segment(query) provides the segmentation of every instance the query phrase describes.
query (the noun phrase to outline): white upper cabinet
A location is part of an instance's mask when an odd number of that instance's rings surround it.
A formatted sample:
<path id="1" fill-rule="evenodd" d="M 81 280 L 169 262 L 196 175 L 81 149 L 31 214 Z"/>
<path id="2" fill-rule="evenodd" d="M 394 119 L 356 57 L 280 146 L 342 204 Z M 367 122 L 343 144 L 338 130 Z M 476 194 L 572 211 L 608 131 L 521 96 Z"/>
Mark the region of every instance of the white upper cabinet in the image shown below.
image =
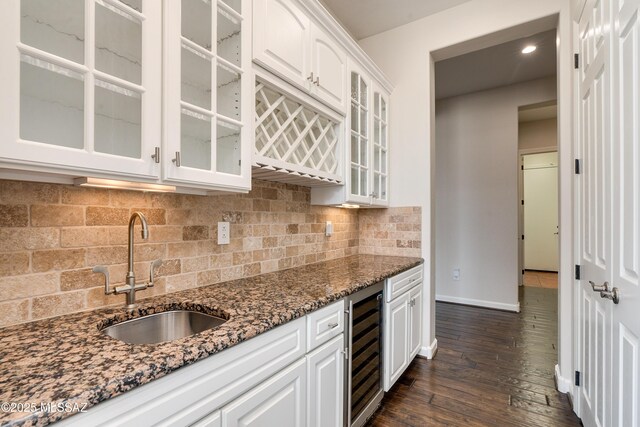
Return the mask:
<path id="1" fill-rule="evenodd" d="M 252 119 L 252 84 L 250 74 L 250 51 L 250 0 L 222 0 L 207 2 L 200 0 L 165 0 L 164 62 L 165 90 L 164 136 L 166 157 L 163 176 L 164 180 L 195 187 L 229 189 L 248 189 L 250 185 L 250 149 L 253 132 L 252 126 L 246 126 Z"/>
<path id="2" fill-rule="evenodd" d="M 373 199 L 373 204 L 383 206 L 388 205 L 388 190 L 389 186 L 388 171 L 389 162 L 388 153 L 389 153 L 388 140 L 389 133 L 388 126 L 389 120 L 388 101 L 388 97 L 384 91 L 374 81 L 372 85 L 373 91 L 373 99 L 371 116 L 372 126 L 371 140 L 372 142 L 372 189 L 371 196 Z"/>
<path id="3" fill-rule="evenodd" d="M 347 87 L 346 82 L 347 72 L 346 61 L 346 53 L 331 37 L 314 25 L 312 28 L 312 69 L 314 73 L 312 90 L 318 98 L 335 107 L 340 111 L 345 111 L 346 107 L 345 103 Z"/>
<path id="4" fill-rule="evenodd" d="M 96 1 L 58 0 L 18 0 L 3 2 L 3 12 L 0 21 L 3 31 L 0 47 L 3 65 L 0 69 L 0 80 L 4 86 L 0 109 L 1 124 L 0 129 L 0 163 L 8 168 L 83 175 L 122 176 L 155 181 L 161 172 L 153 157 L 160 145 L 161 93 L 161 58 L 158 41 L 161 37 L 161 4 L 153 0 L 104 0 Z"/>
<path id="5" fill-rule="evenodd" d="M 311 70 L 309 43 L 311 35 L 311 20 L 290 0 L 261 0 L 253 2 L 254 29 L 253 34 L 253 54 L 254 60 L 297 86 L 305 88 L 309 88 L 309 78 Z"/>
<path id="6" fill-rule="evenodd" d="M 343 114 L 346 106 L 346 52 L 330 35 L 325 32 L 306 15 L 293 0 L 254 1 L 254 10 L 253 57 L 254 61 Z"/>

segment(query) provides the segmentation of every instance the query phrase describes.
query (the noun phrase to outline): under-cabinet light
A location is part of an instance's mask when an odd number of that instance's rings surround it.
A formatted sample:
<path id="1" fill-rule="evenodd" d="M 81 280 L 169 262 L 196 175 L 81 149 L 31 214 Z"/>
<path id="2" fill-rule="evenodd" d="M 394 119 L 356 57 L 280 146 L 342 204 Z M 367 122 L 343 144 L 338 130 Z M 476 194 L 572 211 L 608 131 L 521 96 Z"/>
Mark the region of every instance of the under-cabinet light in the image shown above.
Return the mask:
<path id="1" fill-rule="evenodd" d="M 527 45 L 522 51 L 523 54 L 528 54 L 533 52 L 538 48 L 534 45 Z"/>
<path id="2" fill-rule="evenodd" d="M 338 207 L 350 209 L 356 209 L 360 208 L 360 205 L 356 204 L 352 204 L 344 203 L 343 204 L 336 206 Z"/>
<path id="3" fill-rule="evenodd" d="M 176 192 L 176 187 L 172 186 L 148 183 L 142 183 L 98 178 L 85 177 L 81 178 L 76 178 L 73 185 L 85 187 L 92 187 L 114 189 L 120 189 L 153 192 Z"/>

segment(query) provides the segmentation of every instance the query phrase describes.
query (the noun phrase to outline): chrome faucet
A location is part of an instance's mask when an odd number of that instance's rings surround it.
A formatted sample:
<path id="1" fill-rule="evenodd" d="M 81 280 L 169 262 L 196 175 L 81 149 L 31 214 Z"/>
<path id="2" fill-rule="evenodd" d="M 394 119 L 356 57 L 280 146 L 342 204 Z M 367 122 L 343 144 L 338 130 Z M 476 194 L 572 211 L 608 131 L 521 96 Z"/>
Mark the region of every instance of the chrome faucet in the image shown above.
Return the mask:
<path id="1" fill-rule="evenodd" d="M 111 289 L 109 279 L 109 273 L 107 267 L 103 266 L 97 266 L 93 268 L 93 273 L 101 273 L 105 275 L 105 295 L 126 293 L 126 307 L 130 309 L 135 308 L 135 291 L 142 290 L 154 286 L 154 270 L 161 265 L 162 261 L 159 259 L 152 262 L 150 266 L 150 275 L 149 282 L 136 284 L 134 271 L 134 228 L 136 219 L 139 219 L 142 227 L 141 234 L 143 239 L 148 239 L 149 234 L 148 225 L 145 216 L 140 212 L 134 212 L 129 219 L 128 231 L 129 235 L 128 244 L 128 271 L 126 277 L 126 284 Z"/>

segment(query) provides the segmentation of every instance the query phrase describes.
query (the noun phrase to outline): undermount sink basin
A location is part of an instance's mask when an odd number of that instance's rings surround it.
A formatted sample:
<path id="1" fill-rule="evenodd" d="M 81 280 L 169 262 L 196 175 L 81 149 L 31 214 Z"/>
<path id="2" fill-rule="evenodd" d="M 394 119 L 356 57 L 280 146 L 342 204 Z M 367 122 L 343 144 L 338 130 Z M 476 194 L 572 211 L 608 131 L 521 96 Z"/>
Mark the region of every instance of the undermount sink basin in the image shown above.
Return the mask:
<path id="1" fill-rule="evenodd" d="M 130 344 L 151 344 L 171 341 L 193 335 L 206 330 L 214 328 L 226 322 L 226 319 L 194 311 L 182 310 L 175 310 L 157 313 L 115 324 L 103 329 L 103 333 L 111 337 Z"/>

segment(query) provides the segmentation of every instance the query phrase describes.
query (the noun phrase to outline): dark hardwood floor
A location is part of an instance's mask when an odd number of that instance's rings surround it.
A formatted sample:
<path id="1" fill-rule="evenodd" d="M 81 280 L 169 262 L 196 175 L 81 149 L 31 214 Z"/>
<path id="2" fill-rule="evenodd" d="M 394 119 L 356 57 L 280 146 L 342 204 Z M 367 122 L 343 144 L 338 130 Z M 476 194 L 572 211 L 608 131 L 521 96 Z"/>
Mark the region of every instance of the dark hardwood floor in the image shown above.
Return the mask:
<path id="1" fill-rule="evenodd" d="M 521 314 L 437 302 L 436 311 L 436 333 L 439 349 L 433 361 L 417 357 L 385 398 L 368 426 L 533 426 L 581 426 L 580 422 L 571 409 L 568 396 L 556 391 L 554 381 L 554 367 L 557 362 L 557 290 L 527 287 L 520 287 Z"/>

